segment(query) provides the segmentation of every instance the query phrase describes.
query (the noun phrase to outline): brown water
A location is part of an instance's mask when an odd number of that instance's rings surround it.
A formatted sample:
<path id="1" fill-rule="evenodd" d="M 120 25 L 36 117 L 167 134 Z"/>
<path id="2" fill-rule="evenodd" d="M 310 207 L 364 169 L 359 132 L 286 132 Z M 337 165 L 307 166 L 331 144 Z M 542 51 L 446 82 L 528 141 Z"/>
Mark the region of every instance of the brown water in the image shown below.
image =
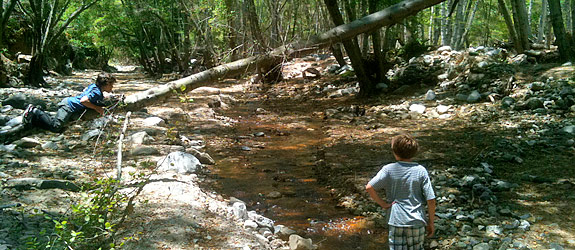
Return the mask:
<path id="1" fill-rule="evenodd" d="M 231 110 L 226 111 L 225 115 L 239 121 L 224 135 L 218 135 L 228 139 L 230 145 L 220 151 L 216 157 L 221 157 L 213 170 L 219 178 L 216 184 L 219 192 L 225 195 L 238 198 L 247 203 L 248 210 L 255 210 L 279 224 L 285 225 L 294 230 L 302 237 L 310 238 L 322 249 L 386 249 L 385 234 L 382 229 L 375 229 L 366 225 L 366 220 L 361 217 L 355 217 L 346 210 L 338 207 L 328 187 L 318 181 L 318 173 L 314 169 L 318 151 L 325 139 L 322 130 L 322 121 L 306 115 L 298 116 L 296 112 L 312 112 L 304 107 L 291 108 L 278 103 L 273 106 L 269 105 L 262 107 L 270 112 L 262 114 L 255 111 L 262 103 L 246 103 L 234 106 Z M 279 192 L 283 195 L 279 198 L 267 198 L 272 191 Z"/>

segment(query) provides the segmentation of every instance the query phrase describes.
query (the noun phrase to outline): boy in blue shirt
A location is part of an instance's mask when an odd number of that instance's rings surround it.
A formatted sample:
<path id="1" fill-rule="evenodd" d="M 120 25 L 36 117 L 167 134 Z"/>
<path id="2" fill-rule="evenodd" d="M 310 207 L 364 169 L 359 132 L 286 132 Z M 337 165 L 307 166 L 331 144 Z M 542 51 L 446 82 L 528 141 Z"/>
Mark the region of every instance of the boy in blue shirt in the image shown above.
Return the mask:
<path id="1" fill-rule="evenodd" d="M 111 92 L 116 79 L 110 73 L 100 73 L 97 78 L 95 83 L 90 85 L 78 96 L 65 98 L 58 104 L 59 108 L 55 117 L 52 116 L 36 107 L 31 104 L 24 111 L 22 120 L 24 124 L 28 124 L 42 129 L 49 130 L 56 133 L 61 133 L 64 129 L 64 125 L 70 120 L 72 116 L 82 114 L 87 108 L 92 109 L 104 116 L 104 110 L 102 102 L 104 98 L 103 92 Z"/>
<path id="2" fill-rule="evenodd" d="M 384 209 L 390 208 L 389 225 L 389 245 L 391 250 L 423 250 L 423 246 L 426 228 L 428 238 L 434 235 L 434 217 L 436 204 L 435 196 L 427 170 L 422 166 L 410 160 L 416 155 L 419 147 L 417 141 L 412 137 L 408 135 L 400 135 L 393 138 L 391 142 L 392 150 L 397 162 L 383 166 L 376 176 L 372 178 L 366 186 L 366 190 L 372 199 Z M 384 189 L 386 200 L 381 199 L 376 190 Z M 428 218 L 426 221 L 424 207 L 427 203 L 428 211 Z"/>

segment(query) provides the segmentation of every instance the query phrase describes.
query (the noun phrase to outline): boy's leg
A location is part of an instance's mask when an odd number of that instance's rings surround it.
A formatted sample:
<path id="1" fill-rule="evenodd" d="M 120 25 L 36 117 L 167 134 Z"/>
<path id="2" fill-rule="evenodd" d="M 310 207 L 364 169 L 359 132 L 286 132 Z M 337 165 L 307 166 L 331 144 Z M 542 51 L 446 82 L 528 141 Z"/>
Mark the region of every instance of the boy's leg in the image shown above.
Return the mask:
<path id="1" fill-rule="evenodd" d="M 389 246 L 390 250 L 407 250 L 407 246 L 404 237 L 404 228 L 402 227 L 397 227 L 389 225 L 389 237 L 388 235 L 389 242 Z"/>
<path id="2" fill-rule="evenodd" d="M 60 107 L 57 113 L 56 117 L 53 117 L 47 113 L 37 108 L 33 109 L 32 123 L 34 126 L 57 133 L 63 132 L 64 125 L 68 120 L 72 113 L 68 106 L 63 106 L 60 102 Z"/>

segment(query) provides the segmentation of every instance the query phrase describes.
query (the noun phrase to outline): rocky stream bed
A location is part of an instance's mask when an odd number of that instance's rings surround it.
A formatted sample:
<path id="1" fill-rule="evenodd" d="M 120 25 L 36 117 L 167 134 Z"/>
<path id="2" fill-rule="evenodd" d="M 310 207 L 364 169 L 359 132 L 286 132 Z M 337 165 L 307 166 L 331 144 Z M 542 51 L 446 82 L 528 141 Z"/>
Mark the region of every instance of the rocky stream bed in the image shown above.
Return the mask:
<path id="1" fill-rule="evenodd" d="M 501 49 L 479 47 L 460 52 L 442 48 L 405 62 L 388 73 L 392 83 L 377 85 L 386 93 L 370 99 L 356 98 L 358 86 L 349 69 L 336 66 L 333 57 L 316 55 L 284 64 L 285 81 L 272 85 L 246 80 L 230 79 L 185 93 L 176 94 L 167 100 L 131 114 L 126 135 L 122 174 L 126 194 L 135 194 L 130 184 L 147 181 L 134 200 L 134 206 L 116 235 L 125 242 L 123 249 L 333 249 L 385 249 L 385 212 L 368 199 L 363 187 L 383 164 L 393 161 L 389 148 L 390 137 L 403 132 L 412 133 L 420 142 L 423 150 L 415 159 L 428 169 L 437 195 L 436 235 L 425 243 L 428 249 L 575 249 L 575 170 L 572 163 L 575 155 L 575 98 L 574 67 L 569 64 L 537 64 L 528 55 L 504 56 Z M 118 108 L 104 118 L 74 122 L 63 135 L 30 130 L 26 137 L 0 146 L 1 210 L 0 249 L 26 249 L 33 240 L 42 241 L 39 231 L 54 228 L 45 215 L 63 215 L 83 196 L 76 188 L 91 179 L 116 176 L 116 145 L 126 114 Z M 27 103 L 35 103 L 53 112 L 58 99 L 77 93 L 91 82 L 97 72 L 87 71 L 68 77 L 49 78 L 51 89 L 8 88 L 0 89 L 1 102 L 0 124 L 4 131 L 19 124 L 19 116 Z M 130 69 L 117 72 L 116 92 L 128 94 L 160 84 L 163 80 L 151 80 Z M 322 73 L 319 79 L 303 78 L 301 73 L 311 67 Z M 240 185 L 245 174 L 258 177 Z M 296 204 L 295 208 L 285 209 L 287 202 Z M 294 163 L 289 156 L 306 159 Z M 239 182 L 232 184 L 236 172 Z"/>

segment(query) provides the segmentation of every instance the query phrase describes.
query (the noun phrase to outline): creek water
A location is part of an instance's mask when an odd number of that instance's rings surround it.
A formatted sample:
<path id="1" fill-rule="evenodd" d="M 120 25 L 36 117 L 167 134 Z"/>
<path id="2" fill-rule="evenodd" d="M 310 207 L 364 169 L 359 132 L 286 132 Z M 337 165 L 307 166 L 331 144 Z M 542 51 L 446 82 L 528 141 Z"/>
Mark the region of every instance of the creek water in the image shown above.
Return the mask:
<path id="1" fill-rule="evenodd" d="M 224 114 L 229 117 L 238 121 L 224 136 L 231 140 L 232 144 L 215 155 L 218 163 L 213 169 L 214 174 L 218 176 L 217 191 L 230 197 L 235 197 L 247 203 L 248 210 L 254 210 L 275 221 L 276 225 L 281 224 L 297 231 L 300 236 L 310 238 L 322 249 L 387 249 L 385 230 L 367 227 L 365 218 L 354 216 L 345 209 L 338 207 L 328 187 L 318 181 L 318 172 L 314 170 L 318 149 L 326 139 L 322 129 L 322 121 L 309 116 L 310 110 L 307 110 L 308 115 L 299 116 L 287 106 L 276 103 L 274 107 L 268 105 L 263 109 L 268 110 L 268 115 L 256 112 L 261 103 L 247 103 L 236 105 Z M 302 113 L 302 107 L 297 109 Z"/>

